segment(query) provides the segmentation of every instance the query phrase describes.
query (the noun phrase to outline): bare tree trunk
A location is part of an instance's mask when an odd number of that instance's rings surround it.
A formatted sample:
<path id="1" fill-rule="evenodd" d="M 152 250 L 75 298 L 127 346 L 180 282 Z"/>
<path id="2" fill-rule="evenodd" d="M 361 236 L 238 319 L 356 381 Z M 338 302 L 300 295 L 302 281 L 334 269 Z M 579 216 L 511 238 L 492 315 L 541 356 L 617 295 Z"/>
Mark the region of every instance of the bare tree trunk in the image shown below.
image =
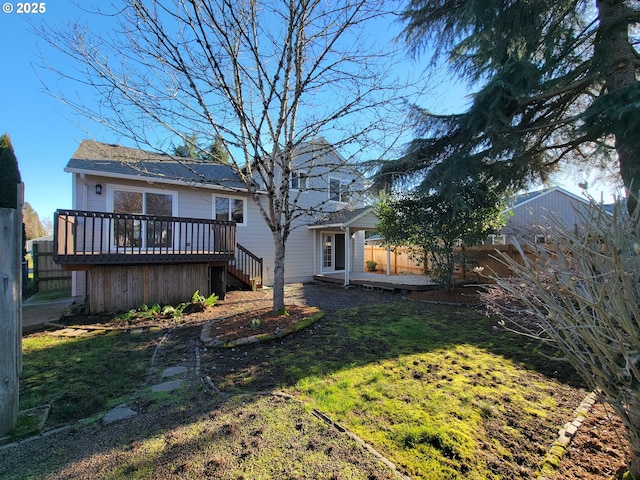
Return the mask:
<path id="1" fill-rule="evenodd" d="M 0 305 L 0 435 L 8 432 L 16 425 L 19 409 L 19 378 L 21 367 L 21 300 L 22 290 L 21 273 L 22 227 L 21 201 L 17 209 L 0 208 L 0 233 L 2 241 L 2 253 L 0 257 L 0 290 L 1 294 Z"/>
<path id="2" fill-rule="evenodd" d="M 275 255 L 273 287 L 273 312 L 283 312 L 285 309 L 284 297 L 285 275 L 285 242 L 279 232 L 274 232 Z"/>
<path id="3" fill-rule="evenodd" d="M 628 25 L 628 10 L 623 0 L 596 0 L 599 16 L 600 26 L 595 46 L 597 62 L 602 62 L 603 71 L 607 93 L 611 93 L 617 90 L 637 84 L 635 54 L 629 38 Z M 640 189 L 640 147 L 639 132 L 629 128 L 629 125 L 623 125 L 615 130 L 615 148 L 618 155 L 621 176 L 625 187 L 629 193 L 628 207 L 630 213 L 634 213 L 637 203 L 638 193 Z"/>

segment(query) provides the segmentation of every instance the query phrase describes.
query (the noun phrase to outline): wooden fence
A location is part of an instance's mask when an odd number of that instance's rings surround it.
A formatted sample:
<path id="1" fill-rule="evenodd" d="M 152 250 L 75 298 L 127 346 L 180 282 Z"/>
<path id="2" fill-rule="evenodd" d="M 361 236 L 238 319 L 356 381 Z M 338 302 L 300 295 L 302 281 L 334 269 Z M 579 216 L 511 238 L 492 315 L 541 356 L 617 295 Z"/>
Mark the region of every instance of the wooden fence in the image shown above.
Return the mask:
<path id="1" fill-rule="evenodd" d="M 388 263 L 390 266 L 390 273 L 393 275 L 408 274 L 424 274 L 424 269 L 423 265 L 411 259 L 408 254 L 406 249 L 402 248 L 397 248 L 390 251 L 385 247 L 374 245 L 365 245 L 365 253 L 364 257 L 365 263 L 365 271 L 367 271 L 367 261 L 372 261 L 376 262 L 376 271 L 386 272 Z"/>
<path id="2" fill-rule="evenodd" d="M 35 287 L 36 291 L 71 290 L 71 271 L 63 270 L 62 266 L 54 262 L 54 244 L 53 240 L 35 240 L 32 245 L 33 269 Z"/>
<path id="3" fill-rule="evenodd" d="M 491 277 L 507 277 L 511 275 L 507 266 L 499 260 L 498 251 L 516 260 L 520 259 L 520 254 L 514 245 L 481 245 L 483 246 L 465 247 L 464 252 L 466 263 L 464 271 L 461 265 L 457 266 L 455 274 L 456 279 L 467 279 L 482 283 L 492 283 Z M 390 266 L 391 275 L 412 274 L 424 274 L 424 265 L 410 258 L 406 249 L 400 248 L 392 250 L 388 253 L 387 248 L 375 245 L 365 245 L 365 272 L 367 268 L 366 262 L 371 259 L 377 263 L 376 270 L 386 272 L 388 262 Z M 474 267 L 484 267 L 481 271 L 475 272 Z"/>

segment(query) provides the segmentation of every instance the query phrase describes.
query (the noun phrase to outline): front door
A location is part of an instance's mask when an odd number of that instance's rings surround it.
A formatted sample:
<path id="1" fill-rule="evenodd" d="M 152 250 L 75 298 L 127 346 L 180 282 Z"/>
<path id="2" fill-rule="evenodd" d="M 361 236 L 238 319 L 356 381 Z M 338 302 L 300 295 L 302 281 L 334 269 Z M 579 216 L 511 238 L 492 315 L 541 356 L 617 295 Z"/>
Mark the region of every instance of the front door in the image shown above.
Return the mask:
<path id="1" fill-rule="evenodd" d="M 339 271 L 344 271 L 346 263 L 345 256 L 345 234 L 341 233 L 325 233 L 322 234 L 322 257 L 321 261 L 322 269 L 322 273 L 325 273 Z"/>

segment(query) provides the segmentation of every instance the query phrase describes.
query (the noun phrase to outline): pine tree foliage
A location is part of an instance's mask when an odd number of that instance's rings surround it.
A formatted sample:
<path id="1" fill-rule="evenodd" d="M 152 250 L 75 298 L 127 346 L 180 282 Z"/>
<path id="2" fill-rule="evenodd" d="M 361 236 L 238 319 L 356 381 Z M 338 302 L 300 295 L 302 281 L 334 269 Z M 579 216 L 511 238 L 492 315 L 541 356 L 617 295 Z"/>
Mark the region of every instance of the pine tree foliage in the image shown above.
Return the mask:
<path id="1" fill-rule="evenodd" d="M 184 138 L 183 143 L 173 148 L 171 153 L 175 156 L 193 159 L 213 163 L 229 163 L 230 159 L 229 154 L 225 146 L 223 138 L 217 135 L 212 143 L 207 147 L 202 147 L 196 134 L 192 134 Z"/>
<path id="2" fill-rule="evenodd" d="M 594 2 L 578 0 L 512 0 L 412 0 L 402 16 L 405 22 L 403 37 L 413 54 L 420 55 L 428 49 L 434 53 L 433 61 L 446 60 L 453 74 L 480 88 L 473 96 L 470 108 L 460 115 L 438 115 L 417 106 L 412 109 L 418 136 L 410 145 L 405 156 L 382 166 L 376 181 L 378 188 L 388 187 L 407 178 L 424 180 L 429 189 L 434 178 L 451 179 L 481 176 L 499 190 L 524 187 L 532 180 L 545 179 L 565 161 L 593 162 L 595 155 L 616 159 L 625 187 L 640 186 L 640 68 L 639 41 L 640 3 L 635 0 L 598 0 Z"/>
<path id="3" fill-rule="evenodd" d="M 27 241 L 45 236 L 47 233 L 46 229 L 40 220 L 38 213 L 32 207 L 29 202 L 25 202 L 22 208 L 23 222 L 25 229 L 25 237 Z"/>
<path id="4" fill-rule="evenodd" d="M 0 138 L 0 208 L 11 208 L 16 209 L 18 205 L 17 190 L 17 185 L 21 182 L 21 178 L 16 157 L 14 151 L 9 135 L 5 133 Z"/>

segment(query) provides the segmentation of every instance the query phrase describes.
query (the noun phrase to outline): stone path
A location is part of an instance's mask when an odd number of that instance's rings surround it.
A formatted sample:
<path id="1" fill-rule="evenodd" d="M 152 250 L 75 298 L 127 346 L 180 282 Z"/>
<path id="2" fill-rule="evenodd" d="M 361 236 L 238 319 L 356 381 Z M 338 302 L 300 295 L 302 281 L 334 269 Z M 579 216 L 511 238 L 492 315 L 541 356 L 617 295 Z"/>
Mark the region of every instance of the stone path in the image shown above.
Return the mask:
<path id="1" fill-rule="evenodd" d="M 168 333 L 163 337 L 158 343 L 150 363 L 147 384 L 153 383 L 150 387 L 151 393 L 170 393 L 183 387 L 189 369 L 183 365 L 170 366 L 163 369 L 160 375 L 160 383 L 151 382 L 152 378 L 157 377 L 156 364 L 159 350 L 165 342 Z M 118 335 L 125 334 L 138 335 L 146 331 L 160 331 L 161 327 L 153 326 L 129 329 L 99 329 L 88 327 L 68 327 L 50 322 L 50 326 L 60 326 L 57 330 L 50 331 L 49 334 L 53 336 L 76 338 L 81 337 L 91 337 L 101 335 Z M 108 425 L 135 417 L 139 412 L 127 404 L 123 403 L 113 408 L 102 417 L 102 425 Z M 42 436 L 47 436 L 53 433 L 68 430 L 72 426 L 67 426 L 51 431 L 43 432 L 39 435 L 24 439 L 18 442 L 4 444 L 0 440 L 0 449 L 9 448 L 32 441 Z M 42 426 L 46 420 L 46 414 L 43 419 Z"/>
<path id="2" fill-rule="evenodd" d="M 160 376 L 160 383 L 154 383 L 150 388 L 152 393 L 171 393 L 181 388 L 185 383 L 185 378 L 188 373 L 188 368 L 183 365 L 164 367 Z M 103 418 L 102 423 L 106 425 L 131 418 L 139 413 L 127 404 L 121 404 L 109 411 Z M 151 359 L 149 370 L 149 374 L 147 378 L 147 384 L 156 375 L 154 371 L 157 365 L 158 353 L 162 347 L 166 347 L 167 342 L 170 332 L 167 332 L 158 343 Z M 135 329 L 130 332 L 131 334 L 141 333 L 140 329 Z M 158 327 L 149 327 L 153 329 Z"/>
<path id="3" fill-rule="evenodd" d="M 161 383 L 152 386 L 151 391 L 155 393 L 160 392 L 172 392 L 182 387 L 184 383 L 184 378 L 174 378 L 184 376 L 188 371 L 187 367 L 183 366 L 177 366 L 173 367 L 169 367 L 164 369 L 161 376 L 164 379 L 172 378 L 172 380 L 167 380 Z M 109 411 L 102 419 L 103 424 L 106 425 L 120 421 L 126 420 L 135 416 L 139 413 L 126 404 L 121 404 Z"/>

